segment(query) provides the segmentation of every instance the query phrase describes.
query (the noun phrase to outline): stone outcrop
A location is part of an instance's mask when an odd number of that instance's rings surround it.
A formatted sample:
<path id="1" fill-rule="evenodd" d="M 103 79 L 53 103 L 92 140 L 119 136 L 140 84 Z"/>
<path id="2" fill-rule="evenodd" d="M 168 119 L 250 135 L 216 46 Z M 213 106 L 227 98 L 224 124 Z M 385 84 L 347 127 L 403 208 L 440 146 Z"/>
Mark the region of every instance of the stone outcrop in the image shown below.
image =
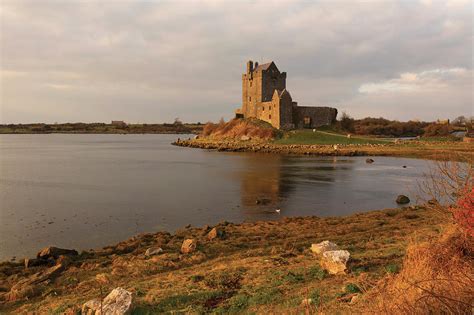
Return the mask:
<path id="1" fill-rule="evenodd" d="M 25 279 L 23 279 L 16 283 L 10 290 L 7 295 L 7 300 L 14 301 L 31 298 L 40 295 L 43 291 L 45 289 L 46 283 L 52 280 L 61 274 L 65 267 L 61 264 L 58 264 L 45 270 L 34 274 Z"/>
<path id="2" fill-rule="evenodd" d="M 338 250 L 339 248 L 336 244 L 327 240 L 320 243 L 311 245 L 311 251 L 314 253 L 318 254 L 322 254 L 327 251 L 334 250 Z"/>
<path id="3" fill-rule="evenodd" d="M 83 304 L 82 309 L 82 314 L 93 315 L 116 315 L 129 314 L 131 310 L 132 304 L 132 293 L 120 287 L 117 287 L 108 294 L 104 299 L 101 304 L 101 299 L 94 299 L 87 302 Z"/>
<path id="4" fill-rule="evenodd" d="M 350 253 L 346 250 L 333 250 L 331 251 L 325 251 L 322 255 L 321 264 L 322 268 L 326 269 L 330 274 L 345 274 L 347 267 L 347 263 L 350 257 Z"/>
<path id="5" fill-rule="evenodd" d="M 181 253 L 186 254 L 194 252 L 196 250 L 197 244 L 196 240 L 192 239 L 185 239 L 182 244 L 181 249 Z"/>
<path id="6" fill-rule="evenodd" d="M 344 273 L 347 267 L 347 263 L 350 257 L 350 253 L 346 250 L 340 250 L 338 245 L 327 240 L 316 244 L 311 244 L 311 251 L 319 255 L 321 267 L 326 270 L 331 274 L 339 274 Z"/>

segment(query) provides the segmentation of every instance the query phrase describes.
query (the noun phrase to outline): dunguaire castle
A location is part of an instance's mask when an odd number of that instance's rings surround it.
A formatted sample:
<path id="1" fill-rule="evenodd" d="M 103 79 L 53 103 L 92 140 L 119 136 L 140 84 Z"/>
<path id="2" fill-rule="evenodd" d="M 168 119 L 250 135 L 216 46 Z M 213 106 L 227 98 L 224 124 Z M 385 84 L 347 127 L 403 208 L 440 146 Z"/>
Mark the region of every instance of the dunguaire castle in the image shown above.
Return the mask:
<path id="1" fill-rule="evenodd" d="M 313 128 L 333 123 L 337 115 L 337 109 L 329 107 L 321 107 L 299 106 L 292 98 L 289 92 L 286 88 L 286 72 L 280 72 L 274 62 L 260 64 L 247 61 L 247 71 L 242 76 L 242 108 L 236 110 L 236 118 L 256 118 L 268 122 L 277 129 Z"/>

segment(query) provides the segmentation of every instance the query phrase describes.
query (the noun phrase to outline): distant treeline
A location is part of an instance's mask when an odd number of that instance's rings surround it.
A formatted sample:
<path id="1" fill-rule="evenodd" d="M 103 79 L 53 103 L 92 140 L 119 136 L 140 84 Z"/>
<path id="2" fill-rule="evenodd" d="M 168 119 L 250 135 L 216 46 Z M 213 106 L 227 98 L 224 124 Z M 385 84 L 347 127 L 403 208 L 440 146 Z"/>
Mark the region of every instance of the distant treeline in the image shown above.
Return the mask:
<path id="1" fill-rule="evenodd" d="M 170 134 L 174 133 L 187 134 L 197 134 L 201 132 L 204 125 L 200 123 L 182 123 L 176 120 L 174 123 L 152 124 L 136 124 L 116 123 L 112 124 L 100 123 L 68 123 L 46 124 L 42 123 L 24 124 L 6 124 L 0 125 L 0 133 L 7 134 L 16 133 L 14 134 L 29 133 L 86 133 L 109 134 L 141 134 L 145 133 L 150 134 Z"/>
<path id="2" fill-rule="evenodd" d="M 394 137 L 409 137 L 424 136 L 428 137 L 447 136 L 456 131 L 463 131 L 472 132 L 472 118 L 468 119 L 463 116 L 461 116 L 451 121 L 426 122 L 420 121 L 411 121 L 405 122 L 389 120 L 384 118 L 373 118 L 369 117 L 362 119 L 354 119 L 344 113 L 337 123 L 336 128 L 348 132 L 361 135 L 368 135 Z"/>

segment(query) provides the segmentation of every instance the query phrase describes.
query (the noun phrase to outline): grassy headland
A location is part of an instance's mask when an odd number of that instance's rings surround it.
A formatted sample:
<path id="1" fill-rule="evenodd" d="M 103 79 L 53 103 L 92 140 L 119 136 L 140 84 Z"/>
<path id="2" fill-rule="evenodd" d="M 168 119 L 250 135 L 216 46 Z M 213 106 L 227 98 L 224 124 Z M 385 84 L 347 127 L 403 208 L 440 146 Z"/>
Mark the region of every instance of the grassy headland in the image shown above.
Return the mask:
<path id="1" fill-rule="evenodd" d="M 331 127 L 324 127 L 313 130 L 297 130 L 284 132 L 275 129 L 267 123 L 250 120 L 235 119 L 225 123 L 205 125 L 202 134 L 195 139 L 177 141 L 174 145 L 223 151 L 292 154 L 321 155 L 328 156 L 390 156 L 411 157 L 444 160 L 454 159 L 462 161 L 473 157 L 474 151 L 474 143 L 465 143 L 454 137 L 421 137 L 408 140 L 402 140 L 395 138 L 384 138 L 372 136 L 356 135 L 349 135 Z"/>

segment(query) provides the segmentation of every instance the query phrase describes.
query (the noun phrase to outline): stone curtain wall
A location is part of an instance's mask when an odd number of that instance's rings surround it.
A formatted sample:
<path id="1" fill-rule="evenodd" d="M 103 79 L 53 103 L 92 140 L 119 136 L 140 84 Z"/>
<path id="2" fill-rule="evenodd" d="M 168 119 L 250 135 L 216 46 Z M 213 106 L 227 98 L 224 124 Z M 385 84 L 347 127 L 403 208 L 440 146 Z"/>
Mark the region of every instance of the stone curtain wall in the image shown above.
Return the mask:
<path id="1" fill-rule="evenodd" d="M 314 128 L 326 125 L 329 125 L 335 122 L 337 114 L 337 109 L 329 107 L 317 107 L 299 106 L 295 106 L 293 112 L 293 120 L 295 124 L 297 129 L 306 128 Z M 304 118 L 308 116 L 311 120 L 311 126 L 304 126 Z"/>

